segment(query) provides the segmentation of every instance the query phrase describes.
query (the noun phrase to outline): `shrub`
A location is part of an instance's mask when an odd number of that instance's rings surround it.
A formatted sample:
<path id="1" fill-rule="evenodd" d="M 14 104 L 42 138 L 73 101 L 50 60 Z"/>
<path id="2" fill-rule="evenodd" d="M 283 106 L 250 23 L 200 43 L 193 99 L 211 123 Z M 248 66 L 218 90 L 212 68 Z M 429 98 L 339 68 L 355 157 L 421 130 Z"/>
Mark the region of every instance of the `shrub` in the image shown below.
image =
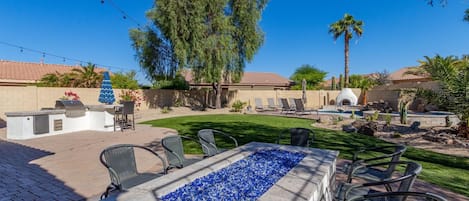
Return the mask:
<path id="1" fill-rule="evenodd" d="M 379 111 L 375 111 L 372 116 L 372 120 L 371 118 L 372 121 L 377 121 L 379 117 Z"/>
<path id="2" fill-rule="evenodd" d="M 233 102 L 232 106 L 232 110 L 229 111 L 233 112 L 241 112 L 244 107 L 247 103 L 245 102 L 239 101 L 241 100 L 235 100 L 237 101 Z"/>
<path id="3" fill-rule="evenodd" d="M 391 123 L 392 118 L 390 114 L 386 114 L 384 118 L 385 118 L 386 125 L 389 126 Z"/>
<path id="4" fill-rule="evenodd" d="M 350 117 L 351 119 L 355 119 L 355 112 L 353 109 L 351 112 L 351 116 Z"/>
<path id="5" fill-rule="evenodd" d="M 161 113 L 165 114 L 170 112 L 170 110 L 168 106 L 166 106 L 162 108 Z"/>

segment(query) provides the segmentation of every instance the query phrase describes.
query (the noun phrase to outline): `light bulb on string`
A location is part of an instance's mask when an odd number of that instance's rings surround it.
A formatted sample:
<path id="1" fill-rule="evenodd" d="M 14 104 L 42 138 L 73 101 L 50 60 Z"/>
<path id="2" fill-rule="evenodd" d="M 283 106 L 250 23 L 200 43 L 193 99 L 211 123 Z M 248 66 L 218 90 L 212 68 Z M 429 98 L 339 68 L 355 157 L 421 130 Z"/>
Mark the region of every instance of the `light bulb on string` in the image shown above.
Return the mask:
<path id="1" fill-rule="evenodd" d="M 123 19 L 126 19 L 127 18 L 124 14 L 123 17 Z"/>
<path id="2" fill-rule="evenodd" d="M 20 52 L 23 53 L 23 51 L 24 51 L 22 47 L 20 47 Z"/>

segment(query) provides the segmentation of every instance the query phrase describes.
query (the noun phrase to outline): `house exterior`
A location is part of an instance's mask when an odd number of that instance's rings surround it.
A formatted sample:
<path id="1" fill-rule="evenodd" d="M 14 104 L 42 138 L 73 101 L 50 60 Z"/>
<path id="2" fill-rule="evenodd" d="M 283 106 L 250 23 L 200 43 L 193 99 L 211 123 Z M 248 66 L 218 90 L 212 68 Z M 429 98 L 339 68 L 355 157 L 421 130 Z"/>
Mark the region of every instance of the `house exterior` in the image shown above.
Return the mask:
<path id="1" fill-rule="evenodd" d="M 433 80 L 428 76 L 426 75 L 419 75 L 407 74 L 406 72 L 417 67 L 404 67 L 394 72 L 389 75 L 389 80 L 393 83 L 391 84 L 410 83 L 415 83 L 428 82 Z"/>
<path id="2" fill-rule="evenodd" d="M 80 68 L 79 64 L 75 66 L 56 64 L 34 63 L 30 62 L 20 62 L 14 61 L 0 60 L 0 86 L 20 86 L 31 85 L 37 83 L 44 75 L 57 72 L 62 73 L 69 73 L 72 69 L 76 68 Z M 98 73 L 106 70 L 101 68 L 96 68 L 96 70 Z"/>
<path id="3" fill-rule="evenodd" d="M 223 83 L 222 86 L 223 89 L 234 90 L 289 90 L 292 85 L 293 85 L 293 81 L 292 81 L 277 74 L 268 72 L 244 72 L 243 76 L 239 83 Z M 189 71 L 185 71 L 183 75 L 189 84 L 191 88 L 212 88 L 212 83 L 197 83 L 193 80 L 192 75 Z"/>

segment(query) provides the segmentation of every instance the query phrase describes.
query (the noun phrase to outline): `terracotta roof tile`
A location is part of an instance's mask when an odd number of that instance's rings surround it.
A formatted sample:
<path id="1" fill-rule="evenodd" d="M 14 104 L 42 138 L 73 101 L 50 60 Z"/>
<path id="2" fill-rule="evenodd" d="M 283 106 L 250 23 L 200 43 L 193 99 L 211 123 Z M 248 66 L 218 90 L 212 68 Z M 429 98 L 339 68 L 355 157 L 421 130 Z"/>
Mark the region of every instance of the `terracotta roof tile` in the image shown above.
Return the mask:
<path id="1" fill-rule="evenodd" d="M 79 65 L 74 66 L 55 64 L 36 63 L 11 61 L 1 60 L 0 63 L 0 80 L 13 80 L 29 82 L 33 82 L 41 79 L 44 75 L 57 72 L 62 73 L 66 73 L 70 72 L 74 68 L 80 68 Z M 106 71 L 102 68 L 97 68 L 96 71 L 99 72 Z"/>
<path id="2" fill-rule="evenodd" d="M 427 76 L 422 76 L 409 74 L 405 74 L 405 73 L 413 68 L 417 68 L 415 67 L 404 67 L 394 72 L 389 75 L 389 79 L 393 81 L 400 80 L 408 80 L 419 79 L 423 79 L 430 78 Z"/>

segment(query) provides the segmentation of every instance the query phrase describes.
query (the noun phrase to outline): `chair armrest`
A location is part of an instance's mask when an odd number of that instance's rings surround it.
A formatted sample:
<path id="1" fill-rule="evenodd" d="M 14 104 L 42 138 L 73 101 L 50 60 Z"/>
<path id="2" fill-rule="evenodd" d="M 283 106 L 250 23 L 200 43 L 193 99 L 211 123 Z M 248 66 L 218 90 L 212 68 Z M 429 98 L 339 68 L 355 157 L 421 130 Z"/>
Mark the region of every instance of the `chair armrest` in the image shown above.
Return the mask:
<path id="1" fill-rule="evenodd" d="M 151 149 L 147 147 L 138 145 L 134 145 L 134 147 L 142 149 L 147 151 L 151 153 L 162 161 L 164 172 L 164 174 L 167 174 L 167 165 L 165 160 L 161 156 Z"/>
<path id="2" fill-rule="evenodd" d="M 230 135 L 224 132 L 217 130 L 212 130 L 214 134 L 220 134 L 226 137 L 231 139 L 231 141 L 232 139 L 235 145 L 235 147 L 238 147 L 238 143 L 236 139 Z"/>
<path id="3" fill-rule="evenodd" d="M 399 182 L 408 178 L 411 177 L 416 176 L 411 174 L 410 175 L 406 175 L 398 178 L 388 179 L 384 179 L 383 181 L 375 182 L 364 183 L 361 185 L 365 186 L 369 186 L 386 185 L 393 183 Z M 390 165 L 394 164 L 396 165 L 400 164 L 404 164 L 408 163 L 404 161 L 400 161 L 398 162 L 390 162 L 380 163 L 368 165 L 361 165 L 354 167 L 352 171 L 350 171 L 349 176 L 350 178 L 353 177 L 354 173 L 360 169 L 362 168 L 366 168 L 378 166 Z"/>
<path id="4" fill-rule="evenodd" d="M 363 147 L 356 151 L 354 153 L 352 161 L 354 162 L 360 160 L 364 161 L 362 162 L 367 162 L 379 160 L 392 157 L 397 154 L 398 154 L 398 152 L 388 153 L 390 154 L 383 153 L 383 155 L 376 157 L 365 159 L 359 159 L 358 156 L 361 152 L 362 153 L 370 151 L 383 151 L 388 149 L 389 148 L 394 148 L 397 146 L 395 145 L 388 145 L 390 146 L 375 147 L 363 148 Z"/>

